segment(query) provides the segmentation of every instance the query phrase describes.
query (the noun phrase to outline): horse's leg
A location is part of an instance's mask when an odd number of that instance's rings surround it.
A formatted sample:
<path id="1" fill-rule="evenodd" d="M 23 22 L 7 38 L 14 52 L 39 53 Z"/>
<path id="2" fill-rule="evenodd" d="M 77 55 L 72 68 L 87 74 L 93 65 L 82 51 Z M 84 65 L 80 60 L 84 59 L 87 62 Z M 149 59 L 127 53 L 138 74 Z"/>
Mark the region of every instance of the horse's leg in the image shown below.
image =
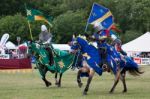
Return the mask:
<path id="1" fill-rule="evenodd" d="M 59 73 L 55 72 L 55 85 L 58 85 L 57 74 Z"/>
<path id="2" fill-rule="evenodd" d="M 122 91 L 123 93 L 127 92 L 127 88 L 125 79 L 126 73 L 126 71 L 122 71 L 121 74 L 120 78 L 123 84 L 124 90 Z"/>
<path id="3" fill-rule="evenodd" d="M 114 90 L 119 81 L 120 75 L 120 70 L 118 70 L 115 76 L 115 80 L 113 85 L 110 91 L 109 92 L 109 93 L 113 93 Z"/>
<path id="4" fill-rule="evenodd" d="M 51 81 L 50 83 L 46 78 L 46 75 L 47 71 L 48 71 L 46 67 L 44 67 L 42 71 L 42 79 L 45 83 L 46 87 L 49 87 L 51 85 Z"/>
<path id="5" fill-rule="evenodd" d="M 42 78 L 42 79 L 44 82 L 47 88 L 48 87 L 51 85 L 51 82 L 47 81 L 46 76 L 45 78 L 47 71 L 48 71 L 46 67 L 38 63 L 36 63 L 36 65 Z"/>
<path id="6" fill-rule="evenodd" d="M 92 69 L 90 69 L 89 75 L 86 86 L 83 92 L 83 95 L 87 95 L 87 94 L 89 87 L 90 84 L 94 75 L 95 71 Z"/>
<path id="7" fill-rule="evenodd" d="M 57 86 L 60 87 L 61 87 L 61 83 L 62 73 L 60 73 L 59 81 Z"/>
<path id="8" fill-rule="evenodd" d="M 82 68 L 80 69 L 79 70 L 77 74 L 77 81 L 79 88 L 81 88 L 83 84 L 80 77 L 81 71 L 82 73 Z"/>

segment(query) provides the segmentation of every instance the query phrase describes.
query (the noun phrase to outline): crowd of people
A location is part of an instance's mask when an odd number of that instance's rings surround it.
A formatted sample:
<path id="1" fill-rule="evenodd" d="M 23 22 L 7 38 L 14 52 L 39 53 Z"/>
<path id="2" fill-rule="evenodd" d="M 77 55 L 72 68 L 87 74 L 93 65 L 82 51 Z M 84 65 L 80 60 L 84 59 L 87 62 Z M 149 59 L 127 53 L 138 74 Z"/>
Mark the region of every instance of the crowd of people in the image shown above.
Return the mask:
<path id="1" fill-rule="evenodd" d="M 27 46 L 21 45 L 22 46 L 18 46 L 18 48 L 14 49 L 8 49 L 5 47 L 1 50 L 0 51 L 1 56 L 7 55 L 7 58 L 7 59 L 16 59 L 27 58 L 28 54 L 27 56 L 28 52 L 27 54 L 27 49 L 28 51 Z M 39 35 L 39 41 L 37 42 L 45 43 L 46 44 L 50 43 L 52 38 L 52 34 L 48 32 L 48 30 L 46 26 L 44 25 L 42 25 L 41 28 L 41 33 Z M 50 50 L 47 45 L 46 50 Z M 5 58 L 6 58 L 6 57 L 1 57 L 2 59 Z"/>
<path id="2" fill-rule="evenodd" d="M 135 52 L 131 53 L 132 55 L 129 56 L 134 57 L 146 58 L 150 58 L 150 52 L 141 52 L 135 53 L 137 52 L 133 53 Z"/>
<path id="3" fill-rule="evenodd" d="M 19 48 L 13 49 L 6 49 L 8 48 L 3 49 L 3 52 L 0 51 L 1 59 L 16 59 L 27 58 L 27 47 L 23 45 L 21 46 L 17 47 Z M 7 57 L 6 58 L 6 56 L 7 56 Z"/>

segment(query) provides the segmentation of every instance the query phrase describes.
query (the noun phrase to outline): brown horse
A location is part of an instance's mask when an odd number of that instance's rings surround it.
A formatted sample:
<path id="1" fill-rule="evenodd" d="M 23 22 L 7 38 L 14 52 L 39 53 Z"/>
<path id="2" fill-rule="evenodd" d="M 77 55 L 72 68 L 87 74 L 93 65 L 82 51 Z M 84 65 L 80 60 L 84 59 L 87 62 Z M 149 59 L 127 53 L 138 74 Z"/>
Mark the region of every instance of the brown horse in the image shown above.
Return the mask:
<path id="1" fill-rule="evenodd" d="M 132 59 L 127 56 L 124 56 L 124 58 L 126 62 L 125 62 L 122 60 L 121 59 L 120 65 L 124 65 L 122 69 L 119 68 L 118 70 L 114 84 L 110 91 L 110 93 L 113 93 L 117 84 L 118 84 L 120 78 L 121 82 L 122 80 L 123 86 L 124 88 L 122 92 L 124 93 L 127 92 L 126 80 L 125 79 L 127 70 L 129 73 L 130 74 L 133 76 L 141 76 L 139 75 L 144 73 L 145 72 L 141 72 L 140 68 Z"/>
<path id="2" fill-rule="evenodd" d="M 98 65 L 101 63 L 99 59 L 98 61 L 98 57 L 100 57 L 98 49 L 95 48 L 90 45 L 89 44 L 86 40 L 80 37 L 77 37 L 72 43 L 71 48 L 73 53 L 75 53 L 78 51 L 76 50 L 81 50 L 82 54 L 83 52 L 82 56 L 84 57 L 83 65 L 84 66 L 80 68 L 77 75 L 77 82 L 79 87 L 82 87 L 83 84 L 80 77 L 81 77 L 82 74 L 86 75 L 88 78 L 86 86 L 83 92 L 83 95 L 86 95 L 88 91 L 90 84 L 95 73 L 96 72 L 100 75 L 105 71 L 109 71 L 107 72 L 113 71 L 113 68 L 115 63 L 116 64 L 117 64 L 116 71 L 115 73 L 114 71 L 115 79 L 114 83 L 110 91 L 111 94 L 114 90 L 119 81 L 119 78 L 122 82 L 124 87 L 123 92 L 127 92 L 127 89 L 125 79 L 126 71 L 128 71 L 133 75 L 138 75 L 143 73 L 144 72 L 140 72 L 139 69 L 138 65 L 132 60 L 128 57 L 125 57 L 125 58 L 127 62 L 125 62 L 122 60 L 121 59 L 118 65 L 117 62 L 114 61 L 116 60 L 111 60 L 110 64 L 104 63 L 106 64 Z M 97 68 L 99 67 L 100 69 Z M 98 72 L 101 71 L 100 73 Z M 114 63 L 113 65 L 112 63 Z M 95 65 L 96 63 L 96 67 Z M 111 65 L 113 66 L 110 66 Z"/>
<path id="3" fill-rule="evenodd" d="M 123 84 L 123 91 L 122 91 L 123 93 L 127 92 L 126 80 L 125 79 L 127 70 L 129 73 L 130 74 L 134 76 L 139 76 L 139 75 L 144 73 L 143 71 L 142 73 L 139 67 L 136 67 L 137 64 L 131 60 L 129 61 L 125 64 L 119 64 L 121 65 L 125 65 L 124 68 L 120 69 L 120 68 L 117 69 L 117 73 L 115 74 L 115 78 L 114 83 L 110 91 L 109 92 L 109 93 L 113 93 L 117 84 L 118 84 L 119 80 L 121 80 Z M 90 70 L 89 65 L 88 66 L 87 62 L 83 61 L 83 67 L 79 68 L 77 75 L 77 81 L 79 88 L 81 88 L 83 84 L 81 80 L 81 74 L 84 73 L 85 73 L 92 76 L 92 78 L 95 72 L 92 70 Z M 104 64 L 101 66 L 103 70 L 103 72 L 109 72 L 109 74 L 111 70 L 108 65 L 108 64 Z M 87 81 L 87 85 L 86 90 L 87 90 L 89 85 L 90 79 Z M 135 67 L 132 66 L 135 65 Z"/>

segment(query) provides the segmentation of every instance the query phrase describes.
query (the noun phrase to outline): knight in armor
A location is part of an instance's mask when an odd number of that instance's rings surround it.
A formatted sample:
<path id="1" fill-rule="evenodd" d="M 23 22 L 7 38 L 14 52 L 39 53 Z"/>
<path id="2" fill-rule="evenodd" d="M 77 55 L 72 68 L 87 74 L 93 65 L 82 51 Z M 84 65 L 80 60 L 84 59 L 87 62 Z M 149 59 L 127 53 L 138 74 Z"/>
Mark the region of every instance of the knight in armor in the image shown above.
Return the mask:
<path id="1" fill-rule="evenodd" d="M 52 34 L 48 32 L 47 27 L 44 25 L 42 25 L 41 28 L 41 33 L 39 35 L 39 41 L 41 41 L 43 43 L 48 42 L 46 43 L 50 43 L 52 39 Z"/>
<path id="2" fill-rule="evenodd" d="M 128 54 L 124 51 L 123 50 L 121 47 L 122 45 L 122 43 L 118 36 L 117 37 L 116 33 L 111 30 L 109 31 L 110 33 L 110 37 L 112 41 L 111 45 L 114 46 L 115 49 L 123 55 L 127 55 Z"/>
<path id="3" fill-rule="evenodd" d="M 107 36 L 106 33 L 108 31 L 104 30 L 104 29 L 102 25 L 98 23 L 97 22 L 94 26 L 95 32 L 93 36 L 93 39 L 94 37 L 97 43 L 97 45 L 99 49 L 100 54 L 102 58 L 102 64 L 106 64 L 106 63 L 107 51 L 106 53 L 107 49 L 107 46 L 108 48 L 106 41 Z"/>
<path id="4" fill-rule="evenodd" d="M 49 45 L 51 42 L 52 38 L 52 34 L 49 32 L 48 31 L 46 26 L 44 25 L 42 25 L 41 28 L 41 33 L 39 35 L 39 42 L 40 42 L 44 44 L 45 44 L 45 48 L 50 55 L 48 56 L 52 56 L 53 55 L 51 49 L 50 47 L 49 49 Z M 50 63 L 52 66 L 53 62 L 53 57 L 50 57 Z"/>
<path id="5" fill-rule="evenodd" d="M 110 62 L 111 56 L 116 60 L 114 61 L 119 61 L 120 57 L 118 53 L 114 53 L 114 50 L 112 46 L 107 43 L 107 40 L 110 34 L 109 35 L 109 30 L 105 29 L 100 23 L 96 23 L 95 25 L 94 23 L 94 28 L 96 32 L 94 34 L 92 37 L 93 38 L 96 40 L 98 48 L 99 48 L 99 51 L 102 58 L 102 61 L 100 65 L 101 66 L 105 64 L 107 65 L 111 65 L 111 64 L 107 62 Z"/>

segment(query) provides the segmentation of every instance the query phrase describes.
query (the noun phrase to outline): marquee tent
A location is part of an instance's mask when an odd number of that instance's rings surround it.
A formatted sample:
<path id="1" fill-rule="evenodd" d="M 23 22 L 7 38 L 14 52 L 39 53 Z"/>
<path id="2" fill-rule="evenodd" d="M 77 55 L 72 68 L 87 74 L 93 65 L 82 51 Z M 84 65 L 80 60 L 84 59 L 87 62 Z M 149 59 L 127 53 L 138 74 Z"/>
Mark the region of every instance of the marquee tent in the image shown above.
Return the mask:
<path id="1" fill-rule="evenodd" d="M 122 49 L 129 52 L 150 52 L 150 32 L 148 32 L 139 37 L 123 45 L 122 44 Z"/>
<path id="2" fill-rule="evenodd" d="M 10 41 L 8 41 L 5 46 L 6 46 L 7 49 L 16 49 L 17 48 L 15 44 L 14 44 Z"/>
<path id="3" fill-rule="evenodd" d="M 57 49 L 69 51 L 70 50 L 70 46 L 67 44 L 52 44 L 53 47 Z"/>

